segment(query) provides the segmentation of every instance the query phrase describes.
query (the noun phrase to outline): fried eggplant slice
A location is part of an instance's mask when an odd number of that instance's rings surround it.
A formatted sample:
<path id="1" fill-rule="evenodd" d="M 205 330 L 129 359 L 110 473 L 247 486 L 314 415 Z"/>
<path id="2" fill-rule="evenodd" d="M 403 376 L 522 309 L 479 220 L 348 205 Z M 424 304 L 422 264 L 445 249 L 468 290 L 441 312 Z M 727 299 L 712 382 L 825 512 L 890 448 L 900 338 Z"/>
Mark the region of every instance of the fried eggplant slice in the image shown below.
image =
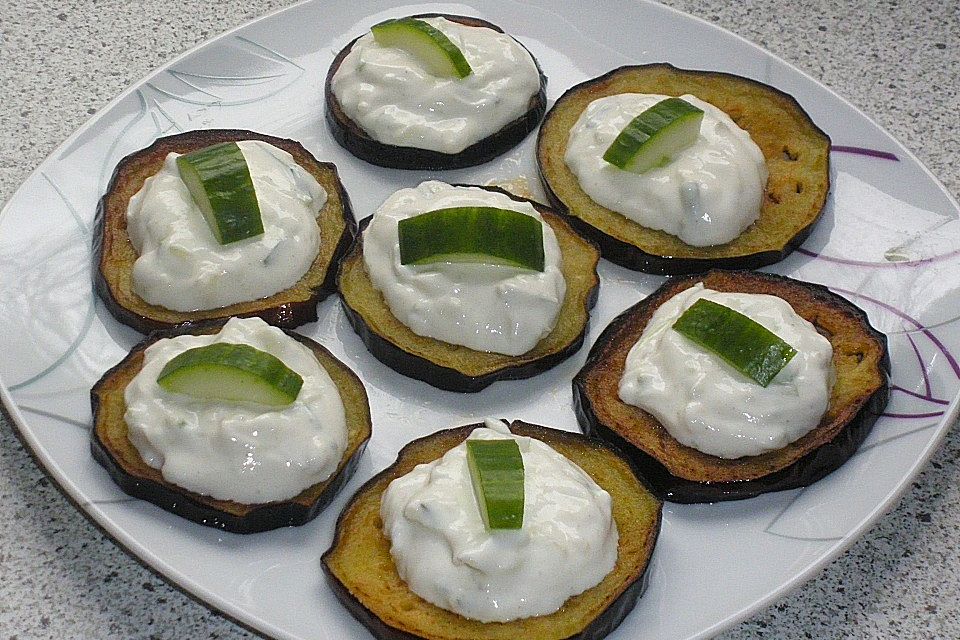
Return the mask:
<path id="1" fill-rule="evenodd" d="M 807 238 L 823 211 L 829 188 L 829 168 L 830 138 L 817 127 L 793 97 L 770 86 L 742 77 L 718 72 L 683 70 L 664 63 L 622 67 L 569 89 L 555 104 L 545 118 L 538 137 L 537 158 L 540 175 L 551 204 L 568 216 L 578 230 L 599 244 L 605 258 L 630 269 L 661 275 L 701 273 L 713 268 L 752 269 L 781 261 Z M 701 247 L 690 246 L 667 232 L 646 228 L 590 199 L 564 161 L 569 132 L 588 105 L 598 98 L 623 93 L 641 93 L 677 96 L 690 93 L 726 112 L 741 128 L 747 131 L 764 155 L 769 174 L 758 220 L 732 241 L 720 245 Z"/>
<path id="2" fill-rule="evenodd" d="M 600 255 L 595 245 L 578 234 L 558 215 L 539 203 L 529 200 L 553 229 L 560 246 L 562 257 L 561 270 L 568 286 L 555 328 L 531 350 L 519 356 L 480 351 L 416 334 L 393 315 L 379 290 L 372 284 L 363 260 L 363 238 L 362 231 L 342 262 L 338 282 L 342 305 L 351 324 L 371 353 L 380 361 L 402 374 L 428 383 L 442 389 L 464 392 L 477 392 L 498 380 L 529 378 L 548 370 L 580 349 L 589 323 L 589 312 L 596 300 L 599 282 L 596 270 Z M 527 199 L 508 194 L 513 199 L 523 201 Z M 485 187 L 492 190 L 505 192 L 494 187 Z"/>
<path id="3" fill-rule="evenodd" d="M 330 586 L 349 612 L 381 640 L 451 640 L 465 638 L 480 640 L 504 640 L 522 638 L 533 640 L 596 640 L 609 634 L 632 609 L 647 585 L 646 570 L 660 530 L 662 503 L 652 494 L 626 458 L 610 445 L 575 434 L 515 420 L 509 427 L 513 433 L 541 440 L 579 466 L 612 496 L 613 516 L 620 534 L 616 567 L 597 585 L 569 599 L 556 613 L 501 623 L 482 623 L 439 608 L 411 592 L 396 571 L 390 551 L 390 542 L 383 533 L 379 515 L 381 496 L 391 481 L 409 472 L 418 464 L 431 462 L 462 442 L 479 424 L 441 431 L 412 442 L 402 449 L 396 462 L 366 483 L 349 502 L 339 517 L 332 546 L 321 558 Z"/>
<path id="4" fill-rule="evenodd" d="M 198 130 L 161 138 L 145 149 L 132 153 L 120 161 L 98 208 L 95 223 L 95 289 L 109 311 L 119 321 L 143 333 L 187 323 L 221 318 L 258 316 L 270 324 L 291 328 L 317 319 L 317 303 L 334 291 L 337 266 L 356 233 L 356 225 L 347 194 L 332 163 L 319 162 L 298 142 L 243 130 Z M 146 179 L 159 171 L 170 152 L 183 153 L 224 142 L 259 139 L 286 151 L 317 180 L 329 197 L 317 217 L 321 240 L 318 254 L 308 270 L 294 286 L 269 296 L 213 309 L 183 312 L 148 303 L 133 290 L 133 267 L 138 256 L 127 232 L 127 209 L 130 198 L 140 190 Z"/>
<path id="5" fill-rule="evenodd" d="M 666 501 L 689 503 L 744 499 L 768 492 L 807 486 L 835 470 L 856 452 L 888 402 L 890 364 L 886 337 L 870 325 L 864 311 L 824 287 L 766 273 L 713 271 L 704 275 L 671 279 L 644 300 L 623 312 L 599 336 L 583 368 L 573 380 L 574 408 L 583 432 L 615 443 L 634 459 L 644 476 Z M 639 338 L 655 310 L 670 298 L 699 282 L 716 291 L 768 294 L 780 297 L 831 342 L 836 379 L 825 414 L 816 428 L 786 447 L 760 455 L 733 459 L 719 458 L 678 443 L 652 415 L 620 400 L 618 390 L 628 352 Z"/>
<path id="6" fill-rule="evenodd" d="M 540 88 L 530 99 L 527 111 L 491 135 L 456 153 L 446 153 L 428 149 L 387 144 L 376 140 L 345 114 L 331 86 L 332 80 L 357 39 L 354 39 L 337 54 L 327 74 L 325 85 L 326 119 L 328 127 L 335 140 L 354 156 L 372 164 L 389 168 L 441 170 L 468 167 L 485 163 L 502 154 L 518 144 L 539 125 L 546 111 L 546 78 L 537 60 L 531 54 L 540 76 Z M 500 27 L 479 18 L 436 13 L 427 13 L 409 16 L 415 18 L 443 17 L 451 21 L 474 27 L 485 27 L 504 34 Z"/>
<path id="7" fill-rule="evenodd" d="M 158 340 L 184 334 L 217 333 L 223 322 L 208 322 L 200 325 L 187 325 L 168 330 L 154 332 L 138 344 L 125 359 L 104 374 L 91 391 L 94 425 L 91 435 L 91 449 L 94 459 L 103 467 L 124 492 L 200 524 L 236 533 L 254 533 L 286 526 L 301 525 L 315 518 L 353 474 L 372 431 L 369 402 L 362 381 L 347 367 L 316 341 L 286 330 L 288 335 L 310 348 L 339 390 L 345 411 L 348 434 L 347 447 L 336 470 L 327 480 L 309 487 L 290 500 L 256 504 L 245 504 L 227 500 L 219 500 L 187 490 L 164 480 L 159 469 L 148 466 L 128 437 L 128 427 L 124 419 L 126 408 L 124 393 L 127 386 L 143 366 L 145 349 Z"/>

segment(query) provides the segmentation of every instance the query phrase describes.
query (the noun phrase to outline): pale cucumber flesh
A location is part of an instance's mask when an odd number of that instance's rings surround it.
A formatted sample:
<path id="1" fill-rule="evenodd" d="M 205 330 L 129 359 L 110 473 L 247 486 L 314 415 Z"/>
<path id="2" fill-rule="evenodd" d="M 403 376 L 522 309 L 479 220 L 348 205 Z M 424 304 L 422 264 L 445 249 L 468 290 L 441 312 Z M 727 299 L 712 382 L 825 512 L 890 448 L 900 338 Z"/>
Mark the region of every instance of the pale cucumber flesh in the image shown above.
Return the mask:
<path id="1" fill-rule="evenodd" d="M 278 357 L 245 344 L 216 343 L 183 351 L 167 363 L 158 377 L 157 382 L 165 390 L 207 400 L 234 402 L 249 402 L 272 406 L 290 405 L 296 398 L 303 384 L 303 378 L 288 367 Z"/>
<path id="2" fill-rule="evenodd" d="M 489 530 L 522 528 L 524 509 L 524 470 L 522 457 L 517 442 L 513 440 L 478 440 L 466 440 L 468 464 L 474 492 L 483 521 Z"/>
<path id="3" fill-rule="evenodd" d="M 669 98 L 657 103 L 634 118 L 620 133 L 604 154 L 603 159 L 616 167 L 635 173 L 642 173 L 667 164 L 679 153 L 697 141 L 704 112 L 700 109 L 679 98 Z"/>
<path id="4" fill-rule="evenodd" d="M 740 373 L 765 388 L 797 353 L 795 349 L 776 335 L 752 319 L 729 307 L 707 300 L 699 299 L 678 318 L 672 328 L 695 343 L 720 357 Z"/>
<path id="5" fill-rule="evenodd" d="M 218 244 L 227 244 L 263 234 L 264 229 L 254 186 L 247 163 L 238 145 L 234 141 L 210 146 L 179 156 L 176 161 L 181 177 L 204 216 Z"/>
<path id="6" fill-rule="evenodd" d="M 425 21 L 414 18 L 403 18 L 380 23 L 371 28 L 376 42 L 382 46 L 403 49 L 415 57 L 432 76 L 464 78 L 472 73 L 472 69 L 462 52 L 446 35 Z"/>
<path id="7" fill-rule="evenodd" d="M 534 217 L 512 210 L 478 206 L 474 207 L 454 207 L 435 210 L 402 220 L 398 224 L 401 264 L 426 264 L 438 262 L 473 262 L 513 266 L 542 272 L 545 267 L 542 223 Z"/>

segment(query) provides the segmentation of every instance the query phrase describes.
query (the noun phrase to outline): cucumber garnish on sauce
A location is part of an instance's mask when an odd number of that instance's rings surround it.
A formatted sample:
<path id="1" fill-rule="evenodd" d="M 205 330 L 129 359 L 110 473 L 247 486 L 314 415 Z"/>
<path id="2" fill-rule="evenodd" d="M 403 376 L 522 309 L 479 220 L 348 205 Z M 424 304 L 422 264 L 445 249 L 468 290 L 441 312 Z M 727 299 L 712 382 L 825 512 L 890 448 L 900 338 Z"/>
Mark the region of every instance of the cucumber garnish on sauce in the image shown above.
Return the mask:
<path id="1" fill-rule="evenodd" d="M 283 406 L 291 404 L 296 398 L 303 384 L 303 378 L 273 355 L 245 344 L 214 343 L 209 345 L 190 349 L 179 354 L 166 364 L 157 379 L 158 385 L 168 391 L 189 395 L 197 398 L 233 402 L 250 402 L 272 406 Z"/>
<path id="2" fill-rule="evenodd" d="M 604 160 L 621 169 L 640 174 L 654 168 L 665 166 L 680 152 L 693 144 L 697 139 L 704 114 L 702 110 L 679 98 L 668 98 L 657 103 L 634 118 L 619 134 L 603 155 Z"/>
<path id="3" fill-rule="evenodd" d="M 414 18 L 402 18 L 385 21 L 373 26 L 371 30 L 377 43 L 385 47 L 393 47 L 405 50 L 421 62 L 429 73 L 434 76 L 464 78 L 472 73 L 472 69 L 462 52 L 446 35 L 425 21 Z"/>
<path id="4" fill-rule="evenodd" d="M 401 220 L 398 224 L 400 263 L 419 265 L 440 262 L 466 262 L 505 265 L 543 272 L 545 267 L 542 223 L 535 218 L 516 211 L 491 207 L 468 206 L 439 209 Z"/>
<path id="5" fill-rule="evenodd" d="M 223 245 L 259 235 L 264 233 L 260 210 L 253 183 L 246 160 L 236 142 L 227 142 L 206 147 L 177 157 L 177 165 L 182 179 L 188 188 L 193 199 L 197 203 L 218 243 Z"/>
<path id="6" fill-rule="evenodd" d="M 675 330 L 702 347 L 717 355 L 739 372 L 765 388 L 797 353 L 795 349 L 773 333 L 750 318 L 726 306 L 700 298 L 680 316 L 673 326 Z"/>
<path id="7" fill-rule="evenodd" d="M 523 461 L 517 441 L 510 439 L 498 440 L 466 440 L 467 458 L 473 489 L 482 518 L 488 530 L 505 529 L 518 529 L 522 528 L 524 509 L 524 472 Z"/>

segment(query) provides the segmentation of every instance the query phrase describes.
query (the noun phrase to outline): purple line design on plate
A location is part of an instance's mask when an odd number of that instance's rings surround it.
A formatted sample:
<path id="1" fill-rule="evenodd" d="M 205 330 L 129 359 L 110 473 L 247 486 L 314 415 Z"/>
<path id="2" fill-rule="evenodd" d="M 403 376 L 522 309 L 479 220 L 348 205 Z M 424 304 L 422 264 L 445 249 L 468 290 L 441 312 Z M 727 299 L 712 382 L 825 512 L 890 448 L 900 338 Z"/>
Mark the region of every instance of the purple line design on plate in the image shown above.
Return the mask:
<path id="1" fill-rule="evenodd" d="M 877 268 L 915 267 L 954 257 L 960 254 L 960 249 L 943 254 L 914 260 L 910 260 L 887 262 L 873 262 L 831 257 L 810 250 L 800 246 L 796 251 L 806 256 L 848 266 L 859 266 Z M 846 153 L 899 162 L 899 157 L 890 152 L 856 146 L 834 145 L 830 147 L 832 152 Z"/>
<path id="2" fill-rule="evenodd" d="M 908 390 L 898 385 L 890 385 L 891 392 L 899 392 L 930 403 L 937 405 L 945 406 L 949 405 L 949 401 L 933 396 L 929 376 L 926 369 L 923 365 L 923 360 L 918 347 L 912 336 L 907 332 L 906 336 L 921 366 L 919 367 L 924 383 L 925 393 L 922 394 Z M 893 418 L 913 419 L 937 417 L 942 416 L 945 410 L 923 413 L 899 413 L 885 412 L 880 415 Z"/>
<path id="3" fill-rule="evenodd" d="M 960 255 L 960 249 L 954 250 L 944 254 L 911 260 L 884 262 L 874 262 L 832 257 L 799 246 L 795 251 L 806 256 L 842 265 L 875 268 L 888 268 L 915 267 L 955 257 Z M 833 145 L 830 151 L 864 156 L 891 161 L 900 162 L 899 157 L 890 152 L 857 146 Z"/>
<path id="4" fill-rule="evenodd" d="M 895 384 L 891 384 L 890 388 L 891 392 L 903 393 L 936 405 L 945 407 L 941 410 L 919 413 L 893 413 L 883 412 L 881 416 L 890 418 L 909 419 L 930 418 L 942 416 L 949 401 L 933 396 L 932 387 L 922 356 L 914 338 L 908 331 L 904 333 L 917 359 L 926 392 L 922 394 L 914 392 Z M 861 293 L 836 287 L 828 287 L 835 292 L 862 299 L 870 302 L 906 321 L 913 325 L 914 329 L 919 330 L 943 355 L 955 376 L 960 380 L 960 364 L 939 338 L 928 328 L 913 317 L 889 304 Z"/>
<path id="5" fill-rule="evenodd" d="M 944 356 L 954 374 L 960 379 L 960 364 L 932 331 L 915 318 L 891 305 L 861 293 L 836 287 L 829 287 L 833 292 L 868 301 L 893 314 L 914 327 L 903 334 L 907 339 L 917 360 L 923 381 L 924 393 L 912 391 L 895 384 L 890 385 L 891 394 L 896 391 L 945 408 L 939 411 L 918 413 L 896 413 L 884 412 L 879 415 L 886 419 L 902 419 L 941 418 L 949 401 L 938 398 L 933 395 L 932 385 L 919 348 L 910 331 L 918 330 L 930 340 Z M 771 520 L 764 529 L 764 533 L 777 537 L 808 542 L 830 543 L 842 539 L 842 536 L 812 535 L 801 535 L 797 533 L 786 533 L 774 530 L 794 506 L 803 499 L 809 487 L 803 487 Z M 858 448 L 851 459 L 878 446 L 884 446 L 890 443 L 934 427 L 936 423 L 912 428 L 906 431 L 897 433 L 886 439 L 870 444 L 865 443 Z"/>
<path id="6" fill-rule="evenodd" d="M 831 152 L 837 152 L 870 157 L 898 162 L 900 161 L 899 157 L 890 152 L 856 146 L 832 145 Z"/>

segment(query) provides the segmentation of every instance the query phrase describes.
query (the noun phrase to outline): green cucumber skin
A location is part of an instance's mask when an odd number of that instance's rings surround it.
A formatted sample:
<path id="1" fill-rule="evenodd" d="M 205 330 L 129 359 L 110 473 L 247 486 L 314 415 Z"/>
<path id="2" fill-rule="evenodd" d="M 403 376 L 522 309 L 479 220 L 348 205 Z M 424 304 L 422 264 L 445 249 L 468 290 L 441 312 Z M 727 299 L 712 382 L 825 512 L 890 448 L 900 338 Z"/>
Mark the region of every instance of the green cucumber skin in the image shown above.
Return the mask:
<path id="1" fill-rule="evenodd" d="M 501 440 L 466 440 L 467 456 L 471 479 L 478 506 L 483 520 L 489 530 L 522 528 L 524 510 L 524 470 L 522 457 L 517 442 L 511 438 Z"/>
<path id="2" fill-rule="evenodd" d="M 255 190 L 246 160 L 236 142 L 226 142 L 197 150 L 177 158 L 177 163 L 181 176 L 193 198 L 201 209 L 208 224 L 218 243 L 223 245 L 264 234 L 264 229 Z"/>
<path id="3" fill-rule="evenodd" d="M 744 314 L 723 305 L 704 299 L 699 299 L 681 315 L 672 328 L 700 346 L 721 358 L 739 372 L 766 388 L 774 378 L 798 352 L 778 336 Z"/>
<path id="4" fill-rule="evenodd" d="M 399 221 L 398 229 L 401 263 L 419 265 L 443 261 L 454 257 L 456 261 L 480 261 L 493 264 L 504 264 L 543 272 L 545 268 L 545 257 L 543 243 L 543 224 L 535 218 L 519 212 L 491 207 L 454 207 L 431 211 Z"/>
<path id="5" fill-rule="evenodd" d="M 295 400 L 303 384 L 303 378 L 288 367 L 279 359 L 272 355 L 245 344 L 214 343 L 184 351 L 169 361 L 158 376 L 157 383 L 166 390 L 199 398 L 232 401 L 247 401 L 274 406 L 290 405 Z"/>
<path id="6" fill-rule="evenodd" d="M 408 17 L 384 21 L 370 28 L 377 42 L 382 46 L 401 48 L 411 53 L 439 75 L 464 78 L 472 73 L 472 68 L 460 49 L 443 33 L 425 21 L 415 18 Z"/>
<path id="7" fill-rule="evenodd" d="M 643 173 L 653 168 L 665 166 L 678 153 L 696 141 L 704 114 L 702 110 L 679 98 L 669 98 L 657 103 L 634 118 L 620 133 L 602 156 L 605 161 L 619 168 L 636 173 Z"/>

